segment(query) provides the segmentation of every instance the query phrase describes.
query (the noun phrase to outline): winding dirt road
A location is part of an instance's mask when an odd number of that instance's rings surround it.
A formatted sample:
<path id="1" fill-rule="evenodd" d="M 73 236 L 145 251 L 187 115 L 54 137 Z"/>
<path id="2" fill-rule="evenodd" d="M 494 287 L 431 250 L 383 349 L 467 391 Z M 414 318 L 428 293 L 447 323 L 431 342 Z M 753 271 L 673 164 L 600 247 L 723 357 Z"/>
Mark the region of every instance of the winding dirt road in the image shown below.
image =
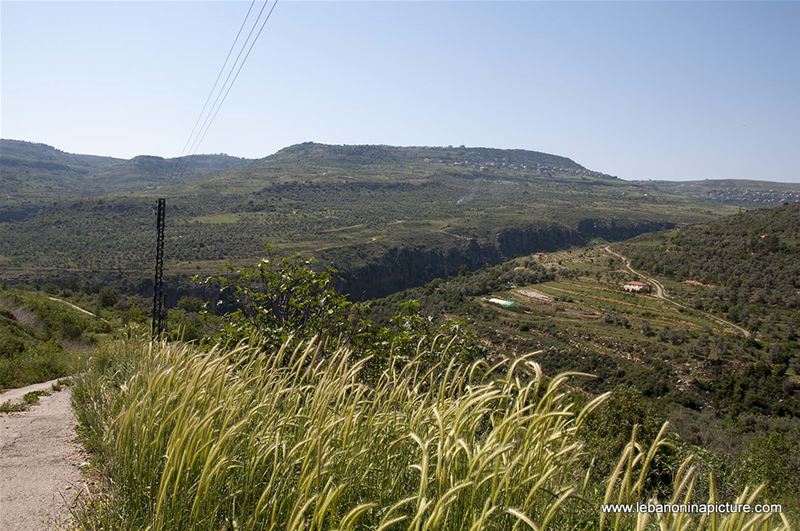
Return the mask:
<path id="1" fill-rule="evenodd" d="M 80 312 L 85 314 L 96 318 L 107 323 L 107 320 L 98 316 L 94 313 L 70 302 L 53 296 L 48 296 L 47 299 L 57 302 L 62 303 Z"/>
<path id="2" fill-rule="evenodd" d="M 700 314 L 708 318 L 717 323 L 731 328 L 742 334 L 747 338 L 751 337 L 751 333 L 747 330 L 740 326 L 707 312 L 690 307 L 674 300 L 668 297 L 666 290 L 661 282 L 638 271 L 633 269 L 628 258 L 621 254 L 612 250 L 609 246 L 605 246 L 604 250 L 608 253 L 622 260 L 627 270 L 651 284 L 655 287 L 654 297 L 661 299 L 683 309 Z"/>
<path id="3" fill-rule="evenodd" d="M 0 414 L 0 529 L 17 531 L 57 529 L 63 527 L 69 518 L 69 510 L 78 495 L 85 487 L 79 467 L 84 458 L 82 450 L 75 441 L 75 420 L 70 401 L 71 395 L 68 386 L 48 396 L 41 396 L 39 404 L 24 412 Z M 0 403 L 10 400 L 17 401 L 27 392 L 52 389 L 52 381 L 0 393 Z"/>

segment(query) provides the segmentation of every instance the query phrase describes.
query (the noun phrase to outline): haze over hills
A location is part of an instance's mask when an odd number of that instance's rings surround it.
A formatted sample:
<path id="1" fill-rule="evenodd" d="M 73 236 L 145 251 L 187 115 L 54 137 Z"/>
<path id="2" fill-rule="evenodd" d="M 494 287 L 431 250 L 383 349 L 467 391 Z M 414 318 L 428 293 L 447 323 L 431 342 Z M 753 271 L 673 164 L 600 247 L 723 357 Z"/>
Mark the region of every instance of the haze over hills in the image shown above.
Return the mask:
<path id="1" fill-rule="evenodd" d="M 148 271 L 152 246 L 153 197 L 165 196 L 168 203 L 167 270 L 184 273 L 217 272 L 226 261 L 251 261 L 262 255 L 268 243 L 279 253 L 299 251 L 317 256 L 339 267 L 366 295 L 381 294 L 453 273 L 463 266 L 472 269 L 526 252 L 578 244 L 598 236 L 616 239 L 680 223 L 699 221 L 724 213 L 725 209 L 695 203 L 676 196 L 650 194 L 640 186 L 586 169 L 567 158 L 532 151 L 473 148 L 440 148 L 373 146 L 333 146 L 311 143 L 292 146 L 257 161 L 224 158 L 212 159 L 226 169 L 214 173 L 206 166 L 182 182 L 163 182 L 158 167 L 176 161 L 136 157 L 129 161 L 68 155 L 48 147 L 8 142 L 18 150 L 7 157 L 4 168 L 2 194 L 7 207 L 0 221 L 0 239 L 4 244 L 0 265 L 7 274 L 22 275 L 41 270 Z M 40 199 L 21 199 L 12 183 L 25 182 L 30 197 Z M 61 193 L 49 183 L 69 182 L 73 193 Z M 367 277 L 386 283 L 378 292 L 368 287 Z M 135 166 L 139 173 L 112 172 Z M 127 188 L 116 191 L 110 187 L 118 181 Z"/>
<path id="2" fill-rule="evenodd" d="M 0 138 L 0 203 L 10 207 L 18 203 L 112 193 L 145 193 L 158 187 L 173 186 L 173 190 L 159 190 L 159 193 L 181 192 L 180 186 L 193 182 L 229 180 L 246 186 L 248 180 L 259 182 L 273 169 L 284 173 L 291 167 L 296 168 L 295 178 L 312 179 L 320 176 L 316 170 L 321 170 L 327 181 L 335 181 L 337 177 L 326 170 L 384 166 L 401 163 L 404 167 L 398 174 L 374 172 L 368 177 L 407 180 L 415 176 L 407 170 L 414 165 L 454 166 L 473 169 L 489 178 L 497 177 L 496 169 L 518 170 L 534 176 L 555 178 L 553 171 L 600 178 L 615 178 L 586 168 L 567 157 L 523 149 L 502 149 L 475 147 L 449 147 L 368 145 L 332 145 L 308 142 L 287 147 L 263 158 L 251 159 L 220 154 L 204 154 L 171 158 L 141 155 L 128 159 L 66 152 L 45 144 Z M 697 181 L 629 181 L 644 188 L 713 202 L 743 206 L 767 206 L 800 200 L 800 183 L 724 179 Z"/>
<path id="3" fill-rule="evenodd" d="M 48 145 L 22 141 L 2 139 L 0 143 L 0 205 L 14 206 L 17 202 L 24 203 L 114 192 L 136 192 L 175 182 L 187 182 L 213 174 L 242 167 L 250 161 L 245 159 L 223 155 L 203 155 L 166 159 L 159 157 L 142 155 L 129 159 L 67 153 Z M 180 169 L 180 175 L 174 175 Z"/>
<path id="4" fill-rule="evenodd" d="M 570 159 L 565 157 L 534 151 L 519 149 L 500 149 L 476 147 L 440 147 L 418 146 L 401 147 L 384 145 L 331 145 L 312 142 L 308 142 L 287 147 L 266 158 L 273 162 L 301 164 L 306 161 L 311 161 L 328 166 L 348 166 L 384 163 L 430 162 L 468 164 L 499 164 L 538 167 L 556 167 L 577 170 L 586 169 Z"/>
<path id="5" fill-rule="evenodd" d="M 309 142 L 288 147 L 261 159 L 248 159 L 219 154 L 214 155 L 206 154 L 165 159 L 161 157 L 141 155 L 128 159 L 68 153 L 48 145 L 22 141 L 2 139 L 0 143 L 0 192 L 7 196 L 29 199 L 52 199 L 52 194 L 75 195 L 98 195 L 111 192 L 141 192 L 160 186 L 185 184 L 208 176 L 246 167 L 252 163 L 250 174 L 276 167 L 294 166 L 305 172 L 318 168 L 351 168 L 365 165 L 431 163 L 519 168 L 544 169 L 559 168 L 580 171 L 586 169 L 566 157 L 525 150 L 507 150 L 483 148 L 396 147 L 379 145 L 357 146 L 336 146 Z"/>
<path id="6" fill-rule="evenodd" d="M 702 200 L 724 204 L 728 204 L 746 207 L 768 207 L 787 202 L 800 202 L 800 183 L 795 183 L 752 180 L 722 179 L 720 180 L 685 181 L 639 181 L 643 186 L 664 192 L 673 193 Z"/>

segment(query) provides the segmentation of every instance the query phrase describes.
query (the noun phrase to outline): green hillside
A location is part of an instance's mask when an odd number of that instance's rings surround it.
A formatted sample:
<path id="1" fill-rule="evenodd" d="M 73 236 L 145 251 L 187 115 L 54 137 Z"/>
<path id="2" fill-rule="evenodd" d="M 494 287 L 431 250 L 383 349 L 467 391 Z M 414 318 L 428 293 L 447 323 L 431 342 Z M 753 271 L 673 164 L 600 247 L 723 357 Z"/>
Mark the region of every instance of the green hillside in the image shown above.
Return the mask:
<path id="1" fill-rule="evenodd" d="M 749 180 L 721 179 L 719 180 L 687 181 L 641 181 L 642 185 L 656 191 L 672 193 L 699 200 L 722 204 L 726 204 L 752 208 L 760 208 L 776 206 L 786 202 L 800 202 L 800 183 L 790 183 Z"/>
<path id="2" fill-rule="evenodd" d="M 710 223 L 637 238 L 621 246 L 632 260 L 633 265 L 656 274 L 672 278 L 681 283 L 676 289 L 696 307 L 720 313 L 765 338 L 790 341 L 795 340 L 800 330 L 800 204 L 790 204 L 779 208 L 748 211 Z"/>
<path id="3" fill-rule="evenodd" d="M 145 177 L 136 191 L 22 205 L 17 201 L 18 216 L 0 224 L 0 274 L 10 278 L 62 278 L 65 272 L 77 275 L 123 275 L 133 283 L 145 286 L 151 265 L 154 197 L 167 197 L 167 273 L 181 275 L 218 272 L 226 261 L 244 263 L 256 261 L 268 243 L 276 254 L 298 251 L 320 257 L 342 270 L 342 288 L 361 297 L 378 296 L 455 273 L 462 267 L 473 269 L 539 250 L 553 250 L 586 243 L 595 237 L 617 240 L 682 223 L 692 223 L 712 219 L 733 209 L 648 190 L 639 185 L 588 170 L 566 158 L 531 151 L 476 148 L 400 148 L 385 146 L 332 146 L 308 143 L 294 146 L 236 169 L 152 189 Z M 148 166 L 151 159 L 132 159 L 124 163 Z M 4 170 L 4 180 L 24 178 L 19 174 Z"/>
<path id="4" fill-rule="evenodd" d="M 81 354 L 93 345 L 97 338 L 109 332 L 111 328 L 108 322 L 71 306 L 69 302 L 41 292 L 3 287 L 0 291 L 0 390 L 19 387 L 72 374 L 77 368 Z"/>
<path id="5" fill-rule="evenodd" d="M 722 414 L 752 414 L 800 417 L 800 204 L 736 214 L 717 221 L 670 231 L 648 234 L 613 245 L 610 251 L 603 245 L 553 253 L 541 253 L 470 274 L 435 281 L 423 287 L 397 293 L 374 304 L 375 313 L 387 316 L 405 300 L 419 299 L 425 312 L 432 316 L 451 315 L 463 320 L 497 348 L 519 352 L 544 349 L 540 359 L 548 370 L 581 370 L 600 377 L 587 382 L 588 389 L 601 392 L 619 384 L 634 385 L 648 397 L 664 399 L 693 408 L 713 407 Z M 664 297 L 624 293 L 620 287 L 628 280 L 640 280 L 611 250 L 630 258 L 634 269 L 657 280 L 665 289 Z M 509 301 L 507 308 L 495 301 Z"/>
<path id="6" fill-rule="evenodd" d="M 100 456 L 99 471 L 107 479 L 109 502 L 81 515 L 88 526 L 190 528 L 234 520 L 255 527 L 290 527 L 297 514 L 342 524 L 361 522 L 366 529 L 413 519 L 458 530 L 481 520 L 483 528 L 512 529 L 521 514 L 544 529 L 603 529 L 600 500 L 670 499 L 693 503 L 733 499 L 750 486 L 766 484 L 759 494 L 772 503 L 781 502 L 786 528 L 800 506 L 797 466 L 800 462 L 798 394 L 785 384 L 790 375 L 764 356 L 764 346 L 710 314 L 680 305 L 682 301 L 621 292 L 621 286 L 635 274 L 604 245 L 527 257 L 434 283 L 367 304 L 350 303 L 332 288 L 330 275 L 314 271 L 305 259 L 265 260 L 232 276 L 212 279 L 226 303 L 208 305 L 219 313 L 218 330 L 193 345 L 174 340 L 153 343 L 129 338 L 100 348 L 76 382 L 75 401 L 85 443 Z M 690 521 L 659 514 L 649 521 L 669 530 Z M 621 529 L 648 528 L 644 520 L 621 514 Z M 157 495 L 174 489 L 191 493 L 185 498 Z M 704 521 L 695 516 L 691 528 L 706 529 Z M 780 528 L 777 517 L 764 528 Z M 140 415 L 141 410 L 164 412 L 159 415 Z"/>
<path id="7" fill-rule="evenodd" d="M 286 147 L 263 161 L 263 162 L 301 165 L 306 163 L 327 167 L 352 167 L 364 165 L 391 164 L 402 164 L 416 162 L 456 163 L 463 165 L 501 165 L 510 167 L 553 168 L 560 168 L 583 171 L 583 167 L 566 157 L 534 151 L 518 149 L 498 149 L 474 147 L 400 147 L 384 145 L 329 145 L 311 142 Z"/>
<path id="8" fill-rule="evenodd" d="M 486 347 L 495 353 L 541 351 L 535 358 L 547 372 L 580 371 L 597 376 L 576 383 L 588 393 L 636 391 L 651 407 L 640 418 L 670 419 L 684 442 L 710 450 L 711 467 L 734 483 L 740 477 L 773 482 L 788 502 L 800 507 L 800 484 L 788 470 L 800 462 L 800 306 L 798 299 L 800 284 L 800 204 L 753 211 L 690 227 L 643 235 L 611 246 L 611 250 L 631 259 L 633 269 L 663 285 L 665 296 L 626 294 L 621 288 L 626 281 L 643 279 L 603 245 L 551 253 L 539 253 L 490 268 L 441 280 L 373 302 L 374 315 L 385 319 L 409 300 L 419 300 L 421 311 L 435 319 L 446 317 L 460 321 L 465 329 L 473 331 Z M 767 458 L 767 446 L 782 455 Z"/>
<path id="9" fill-rule="evenodd" d="M 12 214 L 20 208 L 50 201 L 59 201 L 69 197 L 95 196 L 113 192 L 131 192 L 152 189 L 178 182 L 187 182 L 206 176 L 242 167 L 247 164 L 249 160 L 223 155 L 195 155 L 188 157 L 167 159 L 151 156 L 138 156 L 128 160 L 124 159 L 67 153 L 48 145 L 14 140 L 2 139 L 0 143 L 0 206 L 11 211 L 0 216 L 0 220 L 13 219 Z"/>

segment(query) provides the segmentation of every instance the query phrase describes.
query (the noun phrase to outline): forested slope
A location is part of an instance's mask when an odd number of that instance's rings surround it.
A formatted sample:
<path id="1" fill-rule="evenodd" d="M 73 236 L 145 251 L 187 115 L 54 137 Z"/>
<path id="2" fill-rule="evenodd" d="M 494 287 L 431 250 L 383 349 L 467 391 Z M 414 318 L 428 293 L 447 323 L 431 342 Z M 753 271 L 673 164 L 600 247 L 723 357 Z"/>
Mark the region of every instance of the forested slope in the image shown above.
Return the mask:
<path id="1" fill-rule="evenodd" d="M 78 366 L 79 353 L 93 344 L 97 335 L 109 332 L 110 328 L 107 322 L 71 307 L 63 301 L 56 300 L 45 293 L 31 290 L 13 289 L 0 285 L 0 390 L 19 387 L 72 374 Z"/>
<path id="2" fill-rule="evenodd" d="M 700 281 L 708 288 L 699 292 L 692 299 L 696 306 L 723 313 L 729 318 L 767 337 L 794 340 L 800 328 L 800 204 L 790 204 L 778 208 L 748 211 L 713 222 L 639 237 L 621 246 L 632 260 L 634 266 L 655 274 L 672 277 L 680 281 Z"/>

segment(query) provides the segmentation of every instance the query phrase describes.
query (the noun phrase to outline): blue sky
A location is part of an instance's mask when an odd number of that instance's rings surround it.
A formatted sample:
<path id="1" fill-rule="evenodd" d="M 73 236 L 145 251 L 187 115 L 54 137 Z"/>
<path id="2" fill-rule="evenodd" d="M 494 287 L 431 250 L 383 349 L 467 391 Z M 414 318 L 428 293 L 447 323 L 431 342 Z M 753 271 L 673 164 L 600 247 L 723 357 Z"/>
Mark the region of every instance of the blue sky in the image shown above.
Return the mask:
<path id="1" fill-rule="evenodd" d="M 280 3 L 199 151 L 260 158 L 290 144 L 305 141 L 407 145 L 457 145 L 526 148 L 565 155 L 590 168 L 631 179 L 749 178 L 800 182 L 800 3 L 666 3 L 288 2 Z M 139 154 L 178 155 L 250 3 L 246 2 L 95 2 L 22 3 L 1 2 L 0 132 L 3 137 L 46 142 L 67 151 L 129 157 Z"/>

